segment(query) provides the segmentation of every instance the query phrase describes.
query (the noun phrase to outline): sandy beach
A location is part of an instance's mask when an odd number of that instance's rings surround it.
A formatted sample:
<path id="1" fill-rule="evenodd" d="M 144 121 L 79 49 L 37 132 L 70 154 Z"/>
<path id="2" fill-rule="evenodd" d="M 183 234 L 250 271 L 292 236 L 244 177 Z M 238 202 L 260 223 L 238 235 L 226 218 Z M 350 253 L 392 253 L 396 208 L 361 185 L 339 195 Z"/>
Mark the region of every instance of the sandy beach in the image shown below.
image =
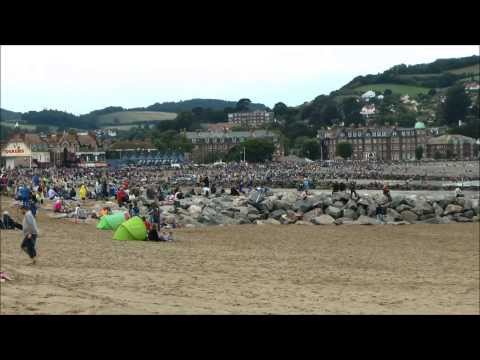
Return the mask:
<path id="1" fill-rule="evenodd" d="M 38 242 L 38 266 L 28 266 L 29 258 L 20 250 L 21 231 L 1 231 L 1 268 L 15 279 L 1 284 L 1 314 L 479 314 L 479 223 L 432 225 L 368 226 L 242 225 L 175 230 L 176 243 L 162 243 L 112 240 L 112 232 L 96 230 L 94 222 L 74 224 L 71 220 L 51 218 L 51 212 L 42 210 L 37 217 L 41 233 Z M 2 198 L 2 208 L 17 217 L 10 200 Z"/>

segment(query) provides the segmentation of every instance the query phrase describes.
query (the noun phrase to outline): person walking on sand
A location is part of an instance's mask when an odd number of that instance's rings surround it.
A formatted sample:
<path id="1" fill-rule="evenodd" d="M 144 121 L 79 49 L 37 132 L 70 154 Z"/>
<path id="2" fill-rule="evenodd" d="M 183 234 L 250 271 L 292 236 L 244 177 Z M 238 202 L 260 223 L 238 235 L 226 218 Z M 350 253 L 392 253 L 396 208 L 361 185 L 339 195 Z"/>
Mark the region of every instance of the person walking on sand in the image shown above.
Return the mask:
<path id="1" fill-rule="evenodd" d="M 35 218 L 32 213 L 28 206 L 22 205 L 21 210 L 24 216 L 23 221 L 23 232 L 24 238 L 21 245 L 21 249 L 25 251 L 32 260 L 32 265 L 36 264 L 36 259 L 35 259 L 37 255 L 36 250 L 36 242 L 38 234 L 38 229 L 37 224 Z"/>

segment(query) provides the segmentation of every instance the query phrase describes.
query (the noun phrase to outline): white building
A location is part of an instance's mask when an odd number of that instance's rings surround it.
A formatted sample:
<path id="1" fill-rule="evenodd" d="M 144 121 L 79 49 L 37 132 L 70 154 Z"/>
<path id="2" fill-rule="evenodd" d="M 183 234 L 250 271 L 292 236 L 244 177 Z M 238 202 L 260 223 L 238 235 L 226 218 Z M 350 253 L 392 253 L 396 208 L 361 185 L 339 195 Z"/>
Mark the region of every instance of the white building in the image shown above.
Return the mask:
<path id="1" fill-rule="evenodd" d="M 2 157 L 5 161 L 5 167 L 8 169 L 12 169 L 16 167 L 42 167 L 50 165 L 50 154 L 48 144 L 42 140 L 38 134 L 17 134 L 12 137 L 5 145 L 2 149 L 1 154 Z"/>
<path id="2" fill-rule="evenodd" d="M 374 104 L 370 104 L 372 105 L 367 105 L 363 106 L 360 112 L 360 114 L 367 117 L 375 114 L 376 109 Z"/>
<path id="3" fill-rule="evenodd" d="M 370 99 L 375 97 L 376 95 L 376 93 L 374 91 L 370 90 L 361 95 L 361 98 L 368 101 Z"/>

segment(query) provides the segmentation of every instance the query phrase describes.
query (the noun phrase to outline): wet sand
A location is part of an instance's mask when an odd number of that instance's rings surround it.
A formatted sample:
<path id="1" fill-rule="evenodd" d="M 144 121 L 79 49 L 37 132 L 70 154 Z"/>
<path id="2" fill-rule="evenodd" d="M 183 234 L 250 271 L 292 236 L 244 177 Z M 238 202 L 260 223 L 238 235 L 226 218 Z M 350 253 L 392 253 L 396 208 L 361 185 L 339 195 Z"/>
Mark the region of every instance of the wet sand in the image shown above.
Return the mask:
<path id="1" fill-rule="evenodd" d="M 175 230 L 176 243 L 161 243 L 112 240 L 112 232 L 96 230 L 94 222 L 74 224 L 71 220 L 51 218 L 49 211 L 40 211 L 38 220 L 41 233 L 38 243 L 39 265 L 29 267 L 29 258 L 20 251 L 21 233 L 17 231 L 1 231 L 1 269 L 13 276 L 15 280 L 1 284 L 1 314 L 479 314 L 479 223 L 437 225 L 367 226 L 245 225 Z M 15 210 L 6 207 L 12 202 L 8 198 L 2 207 L 15 216 Z"/>

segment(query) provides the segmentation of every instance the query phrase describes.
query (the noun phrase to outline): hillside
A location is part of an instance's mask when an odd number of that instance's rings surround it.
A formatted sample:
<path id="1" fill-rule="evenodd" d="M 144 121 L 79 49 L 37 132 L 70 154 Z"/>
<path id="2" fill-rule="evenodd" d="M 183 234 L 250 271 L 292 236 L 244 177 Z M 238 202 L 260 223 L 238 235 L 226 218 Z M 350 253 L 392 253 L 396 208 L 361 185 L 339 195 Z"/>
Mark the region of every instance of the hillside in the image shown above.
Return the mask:
<path id="1" fill-rule="evenodd" d="M 403 95 L 416 96 L 422 93 L 427 94 L 430 89 L 429 88 L 409 85 L 395 84 L 387 83 L 385 84 L 377 84 L 363 85 L 355 88 L 352 90 L 358 94 L 358 95 L 367 91 L 372 90 L 378 93 L 378 92 L 383 93 L 386 89 L 390 89 L 394 94 Z"/>
<path id="2" fill-rule="evenodd" d="M 214 99 L 201 99 L 197 98 L 199 99 L 194 99 L 176 102 L 172 102 L 156 103 L 145 108 L 133 108 L 128 110 L 152 111 L 167 112 L 175 112 L 190 111 L 197 107 L 201 107 L 205 109 L 209 108 L 213 110 L 222 110 L 228 107 L 236 108 L 237 101 L 230 101 Z M 252 103 L 249 107 L 253 110 L 265 110 L 267 107 L 263 104 L 256 103 Z"/>
<path id="3" fill-rule="evenodd" d="M 0 108 L 0 121 L 4 122 L 5 121 L 13 121 L 20 120 L 22 114 L 17 112 L 15 112 Z"/>
<path id="4" fill-rule="evenodd" d="M 172 120 L 176 118 L 177 114 L 169 112 L 143 111 L 122 111 L 120 112 L 116 112 L 99 116 L 97 120 L 97 126 L 102 127 L 120 125 L 134 125 L 143 123 L 152 122 L 156 122 L 168 120 Z"/>
<path id="5" fill-rule="evenodd" d="M 444 88 L 449 87 L 462 80 L 474 77 L 478 78 L 479 71 L 480 57 L 476 55 L 470 57 L 446 59 L 440 59 L 428 64 L 407 65 L 403 64 L 397 65 L 381 73 L 375 75 L 371 74 L 363 76 L 359 76 L 355 78 L 339 90 L 340 93 L 355 90 L 366 85 L 383 84 L 381 85 L 390 84 L 405 85 L 422 88 L 433 89 Z M 425 91 L 421 89 L 406 89 L 418 94 L 418 93 Z"/>

